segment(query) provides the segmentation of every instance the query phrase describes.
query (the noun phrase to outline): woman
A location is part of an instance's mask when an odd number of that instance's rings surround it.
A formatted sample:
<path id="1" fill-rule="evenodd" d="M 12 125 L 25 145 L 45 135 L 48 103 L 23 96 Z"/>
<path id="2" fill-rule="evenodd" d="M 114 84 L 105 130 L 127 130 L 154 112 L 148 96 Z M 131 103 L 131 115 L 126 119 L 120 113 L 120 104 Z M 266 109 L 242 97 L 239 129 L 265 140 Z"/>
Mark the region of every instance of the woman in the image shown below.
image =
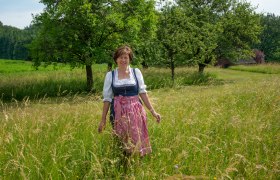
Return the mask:
<path id="1" fill-rule="evenodd" d="M 102 118 L 99 126 L 98 131 L 102 132 L 106 124 L 106 118 L 109 108 L 111 109 L 110 114 L 110 119 L 113 126 L 114 132 L 120 139 L 123 145 L 123 147 L 126 153 L 130 154 L 139 152 L 141 156 L 151 153 L 152 149 L 151 148 L 147 129 L 146 114 L 145 110 L 138 96 L 140 96 L 145 105 L 156 119 L 159 124 L 161 119 L 160 114 L 157 113 L 152 106 L 148 97 L 142 74 L 139 69 L 130 68 L 130 64 L 132 60 L 133 53 L 130 47 L 126 46 L 122 46 L 115 51 L 113 58 L 118 67 L 114 71 L 107 72 L 105 79 L 103 91 L 104 101 L 103 107 Z"/>

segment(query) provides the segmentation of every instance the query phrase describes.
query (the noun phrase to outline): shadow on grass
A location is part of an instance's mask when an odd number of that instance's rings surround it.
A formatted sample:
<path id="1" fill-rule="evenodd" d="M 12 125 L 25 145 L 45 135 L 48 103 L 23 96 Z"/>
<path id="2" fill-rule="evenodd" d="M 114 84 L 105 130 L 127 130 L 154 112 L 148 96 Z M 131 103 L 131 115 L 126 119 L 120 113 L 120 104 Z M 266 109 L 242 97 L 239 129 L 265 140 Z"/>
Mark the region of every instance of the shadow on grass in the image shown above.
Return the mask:
<path id="1" fill-rule="evenodd" d="M 172 81 L 171 77 L 166 75 L 166 73 L 162 73 L 152 74 L 150 73 L 145 75 L 145 82 L 150 90 L 154 89 L 165 88 L 171 88 L 181 86 L 201 85 L 221 85 L 225 84 L 224 80 L 220 79 L 217 78 L 216 75 L 209 73 L 205 73 L 192 72 L 188 73 L 177 73 L 174 81 Z"/>
<path id="2" fill-rule="evenodd" d="M 70 80 L 53 80 L 49 79 L 49 80 L 33 82 L 17 85 L 2 86 L 0 89 L 1 100 L 5 102 L 8 102 L 13 100 L 20 101 L 21 101 L 27 98 L 31 100 L 42 99 L 40 98 L 49 97 L 57 97 L 70 96 L 76 94 L 95 93 L 100 91 L 103 89 L 100 89 L 103 85 L 99 79 L 96 80 L 95 83 L 96 84 L 92 91 L 87 91 L 86 82 L 84 81 L 72 79 Z"/>

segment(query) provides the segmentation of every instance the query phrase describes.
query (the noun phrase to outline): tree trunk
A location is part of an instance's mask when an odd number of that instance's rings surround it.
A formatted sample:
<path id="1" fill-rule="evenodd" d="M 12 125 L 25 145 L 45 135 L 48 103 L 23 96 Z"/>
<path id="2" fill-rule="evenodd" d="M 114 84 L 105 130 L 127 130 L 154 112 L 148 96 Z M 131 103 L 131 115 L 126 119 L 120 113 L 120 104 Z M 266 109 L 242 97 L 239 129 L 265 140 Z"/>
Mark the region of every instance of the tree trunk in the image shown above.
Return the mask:
<path id="1" fill-rule="evenodd" d="M 207 64 L 210 64 L 211 60 L 212 59 L 206 58 L 203 63 L 199 63 L 198 66 L 199 64 L 199 73 L 203 73 L 204 72 L 204 68 L 205 68 Z"/>
<path id="2" fill-rule="evenodd" d="M 148 65 L 144 60 L 141 64 L 143 68 L 144 69 L 148 69 Z"/>
<path id="3" fill-rule="evenodd" d="M 174 84 L 175 74 L 175 69 L 174 58 L 173 60 L 174 54 L 173 52 L 170 48 L 168 51 L 168 57 L 170 61 L 171 75 L 173 84 Z"/>
<path id="4" fill-rule="evenodd" d="M 86 69 L 87 83 L 87 91 L 92 91 L 93 85 L 93 79 L 92 66 L 90 65 L 86 65 Z"/>
<path id="5" fill-rule="evenodd" d="M 204 68 L 207 66 L 204 64 L 199 63 L 198 66 L 199 64 L 199 73 L 203 73 L 204 72 Z"/>
<path id="6" fill-rule="evenodd" d="M 171 70 L 172 80 L 174 84 L 175 74 L 175 65 L 172 57 L 171 60 Z"/>

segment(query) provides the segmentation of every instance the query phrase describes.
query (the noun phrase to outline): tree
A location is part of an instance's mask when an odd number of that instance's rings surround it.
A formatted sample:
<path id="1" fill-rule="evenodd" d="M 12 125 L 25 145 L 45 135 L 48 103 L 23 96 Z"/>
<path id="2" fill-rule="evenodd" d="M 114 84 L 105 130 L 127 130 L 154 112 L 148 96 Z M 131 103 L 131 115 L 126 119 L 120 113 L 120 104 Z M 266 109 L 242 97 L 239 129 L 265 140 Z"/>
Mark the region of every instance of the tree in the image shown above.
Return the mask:
<path id="1" fill-rule="evenodd" d="M 252 56 L 252 45 L 259 41 L 258 35 L 261 33 L 260 16 L 254 12 L 254 8 L 248 3 L 244 2 L 238 2 L 232 1 L 231 6 L 224 10 L 223 14 L 219 20 L 222 26 L 223 31 L 219 35 L 218 41 L 218 45 L 215 51 L 218 59 L 228 59 L 232 61 L 236 61 L 242 58 L 247 58 Z"/>
<path id="2" fill-rule="evenodd" d="M 221 25 L 218 20 L 218 16 L 221 12 L 226 6 L 228 2 L 225 0 L 207 0 L 209 1 L 201 0 L 181 0 L 177 3 L 183 8 L 185 16 L 189 17 L 191 21 L 192 26 L 191 33 L 192 37 L 191 37 L 189 42 L 189 46 L 191 46 L 191 56 L 188 57 L 191 61 L 199 67 L 198 72 L 202 73 L 207 64 L 213 63 L 216 59 L 215 49 L 217 48 L 217 44 L 218 36 L 221 31 Z"/>
<path id="3" fill-rule="evenodd" d="M 261 30 L 261 27 L 259 21 L 259 17 L 249 3 L 245 2 L 240 2 L 233 0 L 191 0 L 179 0 L 178 3 L 185 11 L 186 16 L 190 17 L 194 26 L 193 30 L 192 53 L 192 58 L 199 67 L 199 72 L 202 72 L 207 64 L 212 64 L 218 59 L 224 59 L 237 60 L 241 58 L 247 57 L 252 55 L 251 44 L 258 42 L 258 36 Z"/>
<path id="4" fill-rule="evenodd" d="M 263 30 L 260 36 L 260 41 L 261 41 L 259 45 L 257 45 L 257 48 L 263 51 L 265 55 L 265 58 L 270 61 L 276 61 L 280 62 L 280 16 L 276 16 L 273 14 L 268 14 L 266 15 L 262 15 L 261 18 L 261 23 L 264 29 Z"/>
<path id="5" fill-rule="evenodd" d="M 188 54 L 190 48 L 189 44 L 190 40 L 188 38 L 193 36 L 191 34 L 193 26 L 190 21 L 188 17 L 183 14 L 182 8 L 176 5 L 168 4 L 163 4 L 159 17 L 158 29 L 157 33 L 158 43 L 163 53 L 163 58 L 159 59 L 158 62 L 159 64 L 163 64 L 171 69 L 171 77 L 174 82 L 175 75 L 175 67 L 181 65 L 183 62 L 177 57 L 183 53 Z"/>
<path id="6" fill-rule="evenodd" d="M 131 1 L 138 4 L 139 5 L 134 5 L 131 7 L 135 7 L 133 11 L 138 17 L 140 19 L 137 31 L 133 30 L 130 34 L 134 35 L 128 38 L 125 34 L 126 39 L 127 37 L 126 41 L 131 42 L 130 44 L 133 46 L 134 50 L 135 58 L 134 56 L 133 64 L 137 64 L 148 65 L 147 62 L 154 60 L 155 60 L 154 53 L 150 50 L 153 49 L 154 42 L 156 39 L 156 34 L 158 17 L 155 8 L 155 1 L 140 1 L 137 3 L 137 1 Z M 137 32 L 139 32 L 135 37 L 135 32 L 139 31 Z M 128 39 L 130 38 L 131 40 Z"/>
<path id="7" fill-rule="evenodd" d="M 92 89 L 93 85 L 92 64 L 96 62 L 107 62 L 110 60 L 99 60 L 102 58 L 108 59 L 109 55 L 120 44 L 128 43 L 132 44 L 137 43 L 138 37 L 141 33 L 141 29 L 144 25 L 142 23 L 141 18 L 147 18 L 147 12 L 154 11 L 154 6 L 150 6 L 154 1 L 138 0 L 76 0 L 78 1 L 64 0 L 59 1 L 51 0 L 41 0 L 46 6 L 45 10 L 42 14 L 35 17 L 35 23 L 41 26 L 39 33 L 35 40 L 32 42 L 31 49 L 35 64 L 38 66 L 43 61 L 50 63 L 54 61 L 61 61 L 66 63 L 70 63 L 72 67 L 80 65 L 86 65 L 86 70 L 87 84 L 88 90 Z M 153 23 L 149 23 L 145 26 L 149 27 Z"/>
<path id="8" fill-rule="evenodd" d="M 155 1 L 137 0 L 126 1 L 121 3 L 121 7 L 120 11 L 123 13 L 123 17 L 121 20 L 124 24 L 124 28 L 117 33 L 115 33 L 115 36 L 111 36 L 107 42 L 111 42 L 103 45 L 104 46 L 97 51 L 103 56 L 102 60 L 97 62 L 103 63 L 105 58 L 106 60 L 105 62 L 112 64 L 111 55 L 115 49 L 119 44 L 128 44 L 133 47 L 134 53 L 134 57 L 133 64 L 140 64 L 148 56 L 145 56 L 145 51 L 149 48 L 149 44 L 155 37 L 156 26 L 157 18 L 155 8 Z"/>
<path id="9" fill-rule="evenodd" d="M 174 4 L 169 4 L 161 6 L 163 9 L 160 16 L 158 32 L 158 38 L 165 52 L 166 61 L 162 63 L 169 66 L 171 70 L 172 78 L 174 81 L 174 71 L 175 67 L 185 64 L 195 64 L 199 66 L 199 72 L 203 72 L 205 66 L 215 60 L 215 49 L 217 46 L 217 37 L 221 28 L 215 17 L 215 13 L 217 12 L 215 1 L 206 1 L 200 0 L 196 1 L 190 0 L 181 0 L 183 1 L 178 1 Z"/>

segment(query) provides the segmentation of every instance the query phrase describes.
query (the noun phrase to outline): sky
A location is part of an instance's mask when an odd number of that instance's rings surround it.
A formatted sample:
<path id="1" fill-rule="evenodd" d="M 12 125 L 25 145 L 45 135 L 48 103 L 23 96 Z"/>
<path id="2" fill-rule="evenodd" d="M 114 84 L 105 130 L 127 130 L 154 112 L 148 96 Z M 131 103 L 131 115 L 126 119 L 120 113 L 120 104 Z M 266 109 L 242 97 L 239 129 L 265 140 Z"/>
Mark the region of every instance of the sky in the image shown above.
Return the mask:
<path id="1" fill-rule="evenodd" d="M 31 22 L 33 18 L 32 19 L 32 14 L 36 15 L 42 12 L 43 12 L 44 6 L 42 3 L 39 3 L 40 0 L 0 0 L 0 21 L 5 25 L 13 26 L 22 29 L 30 25 Z M 247 2 L 249 2 L 255 7 L 259 6 L 258 7 L 256 11 L 256 12 L 261 13 L 273 13 L 278 16 L 280 16 L 280 0 L 247 0 Z"/>
<path id="2" fill-rule="evenodd" d="M 22 29 L 25 27 L 29 26 L 33 18 L 32 19 L 32 14 L 38 14 L 43 11 L 44 7 L 44 5 L 38 2 L 41 0 L 0 0 L 0 20 L 4 25 L 8 25 L 16 27 Z"/>

